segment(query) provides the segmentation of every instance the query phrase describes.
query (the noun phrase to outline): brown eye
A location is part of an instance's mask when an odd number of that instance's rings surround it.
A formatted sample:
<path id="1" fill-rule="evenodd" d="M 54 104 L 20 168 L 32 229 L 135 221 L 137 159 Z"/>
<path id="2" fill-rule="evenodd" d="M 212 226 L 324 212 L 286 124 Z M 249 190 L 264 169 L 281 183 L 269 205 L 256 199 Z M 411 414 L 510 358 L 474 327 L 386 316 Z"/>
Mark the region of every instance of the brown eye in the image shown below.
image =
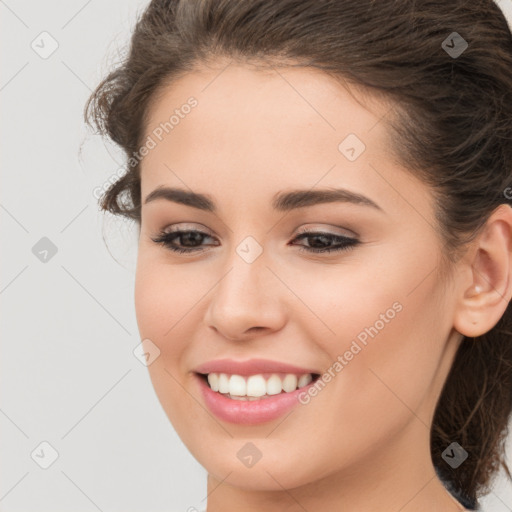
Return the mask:
<path id="1" fill-rule="evenodd" d="M 164 245 L 167 248 L 178 253 L 187 253 L 201 251 L 201 244 L 205 238 L 212 238 L 209 234 L 196 230 L 180 230 L 182 231 L 162 232 L 156 238 L 152 238 L 153 242 Z M 174 242 L 178 240 L 181 247 Z"/>
<path id="2" fill-rule="evenodd" d="M 308 240 L 308 244 L 299 246 L 301 251 L 305 250 L 312 253 L 321 253 L 341 251 L 353 248 L 360 243 L 359 240 L 341 235 L 322 232 L 303 232 L 293 240 Z M 161 232 L 156 238 L 152 238 L 153 242 L 163 245 L 174 252 L 179 253 L 188 253 L 201 251 L 202 242 L 207 238 L 213 238 L 206 233 L 196 230 L 178 230 L 170 232 Z"/>
<path id="3" fill-rule="evenodd" d="M 336 235 L 331 233 L 317 232 L 305 232 L 294 239 L 297 240 L 307 239 L 313 241 L 313 243 L 308 242 L 308 246 L 304 246 L 302 245 L 300 250 L 305 250 L 309 252 L 318 253 L 347 250 L 353 248 L 360 243 L 359 240 L 341 235 Z M 332 246 L 333 242 L 338 244 Z"/>

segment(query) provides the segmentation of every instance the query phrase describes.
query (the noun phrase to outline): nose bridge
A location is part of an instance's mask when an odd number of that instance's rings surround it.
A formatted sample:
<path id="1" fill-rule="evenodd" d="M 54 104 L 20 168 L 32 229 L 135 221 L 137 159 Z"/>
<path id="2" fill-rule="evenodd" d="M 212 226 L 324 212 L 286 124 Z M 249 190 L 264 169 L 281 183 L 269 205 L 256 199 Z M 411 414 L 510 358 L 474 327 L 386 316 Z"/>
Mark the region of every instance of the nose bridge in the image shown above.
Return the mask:
<path id="1" fill-rule="evenodd" d="M 238 205 L 239 218 L 234 220 L 231 224 L 231 236 L 230 251 L 224 263 L 227 274 L 219 284 L 219 294 L 225 299 L 236 298 L 241 304 L 245 299 L 254 301 L 258 299 L 258 295 L 265 292 L 264 287 L 259 285 L 267 282 L 270 272 L 266 266 L 269 262 L 268 242 L 264 250 L 266 226 L 254 214 L 249 205 Z M 251 219 L 245 223 L 242 218 Z"/>
<path id="2" fill-rule="evenodd" d="M 225 302 L 228 307 L 232 307 L 231 303 L 236 304 L 240 309 L 244 304 L 248 307 L 253 308 L 268 296 L 268 277 L 271 274 L 266 266 L 268 262 L 261 248 L 259 256 L 256 253 L 257 249 L 253 242 L 249 241 L 242 241 L 233 251 L 231 255 L 226 262 L 226 267 L 228 272 L 225 276 L 219 283 L 217 292 L 214 294 L 218 302 Z"/>
<path id="3" fill-rule="evenodd" d="M 222 277 L 213 291 L 206 316 L 207 324 L 214 327 L 228 338 L 234 338 L 241 337 L 248 330 L 254 327 L 276 329 L 282 320 L 279 305 L 279 300 L 275 286 L 271 281 L 276 279 L 267 267 L 269 263 L 268 258 L 260 244 L 253 237 L 247 237 L 236 246 L 223 267 Z"/>

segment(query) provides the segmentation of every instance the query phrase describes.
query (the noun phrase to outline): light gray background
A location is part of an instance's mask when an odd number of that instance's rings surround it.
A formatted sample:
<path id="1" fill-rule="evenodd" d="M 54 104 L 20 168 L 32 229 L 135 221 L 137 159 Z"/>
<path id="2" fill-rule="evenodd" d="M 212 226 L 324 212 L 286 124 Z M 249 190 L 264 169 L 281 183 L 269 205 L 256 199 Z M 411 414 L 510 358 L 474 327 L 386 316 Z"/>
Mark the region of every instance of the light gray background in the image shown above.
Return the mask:
<path id="1" fill-rule="evenodd" d="M 137 15 L 148 2 L 137 0 L 0 1 L 2 72 L 0 79 L 2 180 L 0 210 L 2 239 L 0 288 L 2 337 L 0 422 L 1 434 L 0 512 L 122 511 L 127 512 L 185 511 L 205 506 L 206 473 L 185 448 L 170 425 L 156 397 L 145 366 L 132 353 L 140 342 L 135 317 L 133 294 L 136 241 L 132 225 L 100 214 L 94 194 L 124 163 L 120 150 L 87 133 L 81 113 L 88 95 L 124 50 Z M 492 494 L 483 501 L 485 512 L 512 512 L 512 486 L 501 476 Z M 56 254 L 41 252 L 37 258 L 32 248 L 45 236 L 58 248 Z M 59 456 L 46 470 L 39 465 L 51 462 L 51 448 L 40 443 L 47 441 Z M 512 21 L 512 0 L 498 2 Z M 59 47 L 49 56 L 45 55 L 56 42 Z M 508 452 L 511 465 L 512 442 L 509 437 Z"/>

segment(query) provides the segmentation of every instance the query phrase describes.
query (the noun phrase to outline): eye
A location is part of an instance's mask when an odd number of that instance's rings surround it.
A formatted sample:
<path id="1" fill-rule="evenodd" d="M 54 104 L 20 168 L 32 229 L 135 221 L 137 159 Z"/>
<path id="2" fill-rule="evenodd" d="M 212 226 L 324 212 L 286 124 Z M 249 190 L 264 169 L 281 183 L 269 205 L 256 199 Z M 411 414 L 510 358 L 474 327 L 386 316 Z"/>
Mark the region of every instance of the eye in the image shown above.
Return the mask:
<path id="1" fill-rule="evenodd" d="M 156 238 L 152 238 L 153 242 L 164 245 L 167 248 L 178 253 L 184 253 L 197 252 L 201 247 L 195 244 L 200 243 L 206 238 L 212 238 L 211 236 L 204 232 L 196 230 L 177 230 L 169 232 L 162 231 Z M 175 245 L 174 241 L 178 239 L 180 243 L 184 248 Z"/>
<path id="2" fill-rule="evenodd" d="M 317 232 L 311 231 L 309 232 L 303 232 L 294 239 L 297 240 L 308 239 L 308 247 L 301 246 L 300 250 L 303 251 L 305 250 L 312 253 L 337 252 L 352 249 L 361 242 L 355 238 L 347 237 L 347 236 L 324 232 Z M 313 244 L 311 244 L 310 240 L 314 240 Z M 330 243 L 338 243 L 333 246 Z"/>
<path id="3" fill-rule="evenodd" d="M 334 252 L 346 250 L 353 248 L 361 242 L 357 239 L 341 235 L 331 233 L 310 231 L 312 232 L 303 232 L 293 240 L 295 241 L 306 239 L 309 241 L 307 246 L 302 245 L 300 250 L 315 253 Z M 201 245 L 205 238 L 213 238 L 207 233 L 197 230 L 177 230 L 168 232 L 162 231 L 156 238 L 151 238 L 153 242 L 163 245 L 172 251 L 178 253 L 188 253 L 201 251 Z M 175 243 L 177 239 L 181 247 Z M 332 247 L 332 243 L 337 244 Z M 216 243 L 212 245 L 220 245 Z"/>

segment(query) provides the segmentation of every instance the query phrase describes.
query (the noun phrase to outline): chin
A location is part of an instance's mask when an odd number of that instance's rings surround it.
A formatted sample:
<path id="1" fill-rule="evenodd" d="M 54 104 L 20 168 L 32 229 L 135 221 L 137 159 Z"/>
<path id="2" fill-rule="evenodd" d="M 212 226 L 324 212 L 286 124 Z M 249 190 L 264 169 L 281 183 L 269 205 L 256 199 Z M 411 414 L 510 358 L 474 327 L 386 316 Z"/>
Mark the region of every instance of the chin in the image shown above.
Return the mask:
<path id="1" fill-rule="evenodd" d="M 233 451 L 234 456 L 217 453 L 199 453 L 188 448 L 207 472 L 217 480 L 239 488 L 255 491 L 280 491 L 284 489 L 291 489 L 303 486 L 325 476 L 310 462 L 306 465 L 302 457 L 290 458 L 290 450 L 285 449 L 281 452 L 274 450 L 269 458 L 264 456 L 251 467 L 246 467 L 236 456 L 236 450 Z M 233 440 L 237 447 L 246 443 L 239 440 Z"/>

